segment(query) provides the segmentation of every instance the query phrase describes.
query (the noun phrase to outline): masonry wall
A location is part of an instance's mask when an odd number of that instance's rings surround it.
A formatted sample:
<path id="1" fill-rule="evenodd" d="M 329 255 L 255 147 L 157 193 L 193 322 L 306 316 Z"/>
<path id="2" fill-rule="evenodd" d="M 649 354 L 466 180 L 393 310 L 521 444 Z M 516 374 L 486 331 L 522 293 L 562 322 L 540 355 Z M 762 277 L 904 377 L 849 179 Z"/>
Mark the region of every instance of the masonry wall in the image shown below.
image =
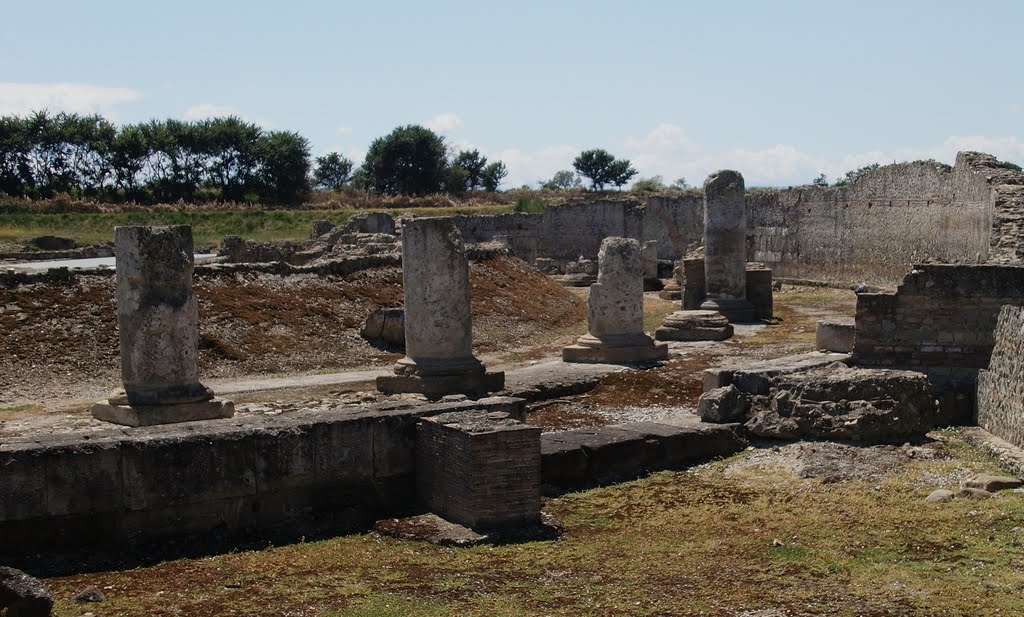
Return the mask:
<path id="1" fill-rule="evenodd" d="M 963 152 L 952 167 L 932 161 L 888 165 L 863 174 L 852 186 L 837 188 L 805 186 L 783 190 L 757 189 L 747 190 L 748 260 L 764 263 L 780 277 L 852 283 L 864 280 L 876 286 L 896 286 L 913 264 L 928 261 L 978 263 L 993 258 L 1007 263 L 1024 259 L 1024 175 L 982 153 Z M 467 241 L 480 242 L 506 235 L 514 253 L 527 261 L 543 256 L 562 263 L 582 257 L 594 259 L 603 237 L 618 236 L 657 241 L 659 259 L 678 260 L 703 243 L 702 191 L 693 190 L 672 196 L 630 197 L 551 207 L 542 214 L 458 217 L 457 224 Z"/>
<path id="2" fill-rule="evenodd" d="M 849 187 L 833 188 L 805 186 L 770 194 L 753 195 L 748 201 L 748 251 L 750 260 L 763 262 L 774 270 L 777 276 L 849 282 L 865 280 L 873 284 L 890 285 L 897 283 L 913 264 L 931 260 L 977 263 L 988 259 L 994 208 L 991 192 L 985 177 L 973 171 L 969 160 L 959 157 L 955 168 L 929 161 L 885 166 L 866 173 Z"/>
<path id="3" fill-rule="evenodd" d="M 977 424 L 991 433 L 1020 447 L 1024 447 L 1024 364 L 1021 360 L 1024 355 L 1024 307 L 1008 305 L 1001 308 L 994 334 L 994 348 L 988 368 L 979 372 L 977 390 Z"/>
<path id="4" fill-rule="evenodd" d="M 971 422 L 974 411 L 974 389 L 978 371 L 988 366 L 995 342 L 994 332 L 1000 310 L 1005 305 L 1024 305 L 1024 266 L 928 264 L 916 266 L 894 293 L 859 294 L 856 309 L 853 361 L 860 366 L 907 368 L 927 373 L 940 399 L 948 422 Z"/>

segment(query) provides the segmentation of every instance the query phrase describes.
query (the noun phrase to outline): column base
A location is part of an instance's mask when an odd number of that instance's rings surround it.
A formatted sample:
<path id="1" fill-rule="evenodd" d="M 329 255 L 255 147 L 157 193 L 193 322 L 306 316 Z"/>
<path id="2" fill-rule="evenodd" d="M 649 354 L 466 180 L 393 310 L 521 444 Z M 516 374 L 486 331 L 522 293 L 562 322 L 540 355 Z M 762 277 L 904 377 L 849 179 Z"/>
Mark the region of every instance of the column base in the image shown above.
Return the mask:
<path id="1" fill-rule="evenodd" d="M 483 395 L 504 389 L 504 372 L 480 371 L 456 375 L 435 375 L 409 374 L 380 376 L 376 378 L 376 389 L 385 394 L 419 393 L 431 398 L 439 398 L 448 394 Z"/>
<path id="2" fill-rule="evenodd" d="M 726 317 L 730 323 L 752 323 L 756 321 L 756 310 L 753 304 L 745 299 L 710 298 L 701 303 L 700 310 L 716 311 Z"/>
<path id="3" fill-rule="evenodd" d="M 689 341 L 719 341 L 727 339 L 733 335 L 734 329 L 727 318 L 719 312 L 713 311 L 697 310 L 699 311 L 678 311 L 666 316 L 662 324 L 655 332 L 656 340 Z"/>
<path id="4" fill-rule="evenodd" d="M 607 337 L 602 339 L 588 334 L 579 338 L 576 344 L 562 348 L 563 362 L 623 364 L 655 362 L 668 359 L 668 348 L 666 343 L 657 343 L 645 334 Z"/>
<path id="5" fill-rule="evenodd" d="M 227 400 L 215 398 L 210 400 L 160 405 L 133 405 L 114 400 L 101 401 L 92 406 L 91 414 L 96 419 L 121 425 L 136 427 L 204 420 L 231 418 L 234 414 L 234 402 Z"/>

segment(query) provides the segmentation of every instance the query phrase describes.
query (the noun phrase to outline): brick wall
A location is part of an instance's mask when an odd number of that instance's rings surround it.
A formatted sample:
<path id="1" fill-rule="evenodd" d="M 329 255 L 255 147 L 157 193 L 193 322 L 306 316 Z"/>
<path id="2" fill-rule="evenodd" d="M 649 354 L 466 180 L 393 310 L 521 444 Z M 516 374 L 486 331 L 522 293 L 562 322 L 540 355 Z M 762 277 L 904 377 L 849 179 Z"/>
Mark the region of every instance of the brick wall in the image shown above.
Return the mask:
<path id="1" fill-rule="evenodd" d="M 416 479 L 417 493 L 424 506 L 445 519 L 473 528 L 488 528 L 539 523 L 540 517 L 541 450 L 540 429 L 509 420 L 492 421 L 486 412 L 460 412 L 425 419 L 417 426 L 416 457 Z"/>
<path id="2" fill-rule="evenodd" d="M 856 309 L 853 362 L 863 366 L 905 368 L 923 371 L 929 375 L 949 422 L 970 422 L 973 416 L 974 388 L 978 370 L 988 367 L 995 341 L 994 333 L 1000 309 L 1005 305 L 1024 305 L 1024 266 L 927 264 L 916 266 L 894 293 L 859 294 Z"/>

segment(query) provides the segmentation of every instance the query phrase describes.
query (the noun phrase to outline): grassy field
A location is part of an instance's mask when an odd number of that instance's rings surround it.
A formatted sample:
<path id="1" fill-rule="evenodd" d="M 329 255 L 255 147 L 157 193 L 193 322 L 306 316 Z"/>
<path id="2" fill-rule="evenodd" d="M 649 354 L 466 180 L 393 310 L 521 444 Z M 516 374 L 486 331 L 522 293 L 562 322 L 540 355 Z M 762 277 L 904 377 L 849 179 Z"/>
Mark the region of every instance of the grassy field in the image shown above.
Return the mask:
<path id="1" fill-rule="evenodd" d="M 945 616 L 1016 615 L 1024 613 L 1024 496 L 1013 494 L 983 501 L 959 499 L 939 505 L 922 501 L 939 481 L 959 472 L 1003 472 L 993 460 L 948 431 L 940 435 L 944 455 L 931 459 L 911 459 L 894 472 L 864 481 L 828 482 L 796 475 L 782 467 L 750 465 L 751 458 L 773 450 L 749 450 L 734 457 L 683 471 L 658 473 L 644 479 L 549 500 L 544 508 L 564 520 L 565 532 L 561 540 L 458 549 L 400 540 L 369 533 L 198 559 L 185 559 L 127 571 L 92 573 L 48 580 L 58 598 L 55 615 L 80 615 L 84 610 L 67 599 L 90 584 L 105 590 L 108 600 L 93 610 L 101 615 L 412 615 L 752 615 L 776 617 L 798 615 L 941 615 Z"/>
<path id="2" fill-rule="evenodd" d="M 300 240 L 308 239 L 313 220 L 324 219 L 342 225 L 356 210 L 250 210 L 228 211 L 179 211 L 155 210 L 147 212 L 71 213 L 53 214 L 31 213 L 0 214 L 0 242 L 19 245 L 31 238 L 42 235 L 53 235 L 73 238 L 82 245 L 113 241 L 113 227 L 120 225 L 164 225 L 191 224 L 196 244 L 219 244 L 225 235 L 235 234 L 247 238 L 267 241 Z M 481 206 L 444 208 L 418 208 L 406 210 L 420 216 L 487 213 L 496 214 L 511 211 L 512 205 Z M 396 217 L 404 210 L 388 210 Z"/>

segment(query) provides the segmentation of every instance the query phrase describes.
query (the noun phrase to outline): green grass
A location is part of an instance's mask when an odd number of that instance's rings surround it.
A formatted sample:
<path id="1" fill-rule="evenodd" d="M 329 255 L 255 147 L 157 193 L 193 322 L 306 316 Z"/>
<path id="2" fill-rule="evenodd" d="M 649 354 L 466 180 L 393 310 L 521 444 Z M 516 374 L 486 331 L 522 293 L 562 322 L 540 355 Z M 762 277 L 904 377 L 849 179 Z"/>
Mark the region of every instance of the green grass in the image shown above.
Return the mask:
<path id="1" fill-rule="evenodd" d="M 264 614 L 270 606 L 275 614 L 377 615 L 731 615 L 773 609 L 781 614 L 876 615 L 1007 615 L 1024 613 L 1024 497 L 1007 493 L 998 499 L 927 504 L 922 500 L 936 486 L 924 480 L 967 467 L 972 472 L 1006 473 L 988 457 L 946 431 L 949 458 L 910 460 L 902 472 L 872 480 L 829 483 L 798 477 L 779 467 L 730 466 L 746 454 L 681 472 L 660 472 L 642 480 L 567 495 L 546 502 L 545 509 L 561 518 L 566 528 L 561 540 L 457 549 L 389 538 L 370 533 L 197 559 L 186 559 L 120 572 L 96 572 L 47 581 L 58 597 L 56 615 L 79 615 L 69 596 L 90 584 L 108 590 L 103 615 L 168 614 Z"/>
<path id="2" fill-rule="evenodd" d="M 0 414 L 5 413 L 16 413 L 26 411 L 36 407 L 36 404 L 25 404 L 13 406 L 5 407 L 0 407 Z"/>
<path id="3" fill-rule="evenodd" d="M 54 235 L 74 238 L 80 244 L 85 245 L 113 241 L 113 227 L 121 225 L 167 225 L 192 224 L 194 241 L 198 244 L 219 244 L 224 236 L 233 234 L 246 238 L 266 241 L 301 240 L 308 239 L 313 220 L 325 219 L 342 225 L 356 210 L 271 210 L 195 211 L 177 212 L 161 210 L 144 212 L 39 214 L 35 213 L 0 214 L 0 241 L 22 243 L 35 236 Z M 438 208 L 418 208 L 411 210 L 391 210 L 393 216 L 412 210 L 417 216 L 443 216 L 459 214 L 498 213 L 510 211 L 511 206 L 491 206 Z"/>

